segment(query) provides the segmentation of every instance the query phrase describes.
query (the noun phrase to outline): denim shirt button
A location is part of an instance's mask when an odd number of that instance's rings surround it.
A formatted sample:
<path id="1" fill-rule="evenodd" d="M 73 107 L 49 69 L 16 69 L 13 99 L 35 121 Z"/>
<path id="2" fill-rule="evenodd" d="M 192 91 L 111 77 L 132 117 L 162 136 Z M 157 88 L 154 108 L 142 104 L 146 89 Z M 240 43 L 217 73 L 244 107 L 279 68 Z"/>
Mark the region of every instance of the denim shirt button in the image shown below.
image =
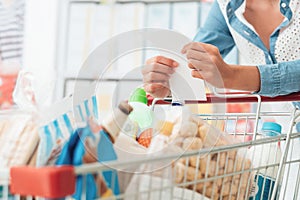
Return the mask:
<path id="1" fill-rule="evenodd" d="M 281 3 L 281 7 L 284 8 L 286 8 L 287 4 L 286 6 L 286 3 Z"/>

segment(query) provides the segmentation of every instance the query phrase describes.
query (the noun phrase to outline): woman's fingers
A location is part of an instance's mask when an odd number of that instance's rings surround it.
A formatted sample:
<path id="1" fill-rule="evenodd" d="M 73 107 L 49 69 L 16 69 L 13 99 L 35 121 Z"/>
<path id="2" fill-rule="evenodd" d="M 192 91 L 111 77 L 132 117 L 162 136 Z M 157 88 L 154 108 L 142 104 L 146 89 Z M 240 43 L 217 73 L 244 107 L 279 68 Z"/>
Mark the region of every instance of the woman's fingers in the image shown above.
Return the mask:
<path id="1" fill-rule="evenodd" d="M 171 74 L 175 73 L 175 68 L 179 66 L 177 62 L 172 59 L 162 56 L 157 56 L 152 58 L 151 58 L 146 61 L 146 66 L 144 66 L 142 70 L 144 86 L 145 91 L 151 94 L 156 97 L 164 97 L 170 94 L 169 85 L 169 81 Z"/>
<path id="2" fill-rule="evenodd" d="M 154 72 L 166 74 L 173 74 L 175 71 L 175 69 L 171 67 L 158 63 L 153 63 L 155 64 L 149 64 L 143 67 L 142 72 L 143 75 L 145 75 L 151 72 Z"/>
<path id="3" fill-rule="evenodd" d="M 182 48 L 181 53 L 186 54 L 188 50 L 194 50 L 202 52 L 206 52 L 203 46 L 203 43 L 197 42 L 191 42 L 187 44 Z"/>
<path id="4" fill-rule="evenodd" d="M 211 62 L 207 61 L 201 61 L 194 59 L 189 59 L 188 62 L 189 62 L 188 67 L 191 69 L 193 69 L 201 71 L 210 70 L 211 66 Z"/>
<path id="5" fill-rule="evenodd" d="M 146 83 L 150 83 L 163 82 L 167 82 L 169 80 L 170 76 L 169 74 L 166 74 L 154 72 L 150 72 L 146 74 L 143 77 L 143 82 Z"/>
<path id="6" fill-rule="evenodd" d="M 177 67 L 179 64 L 175 61 L 172 59 L 162 56 L 157 56 L 153 57 L 147 60 L 146 63 L 147 64 L 158 63 L 171 67 Z"/>
<path id="7" fill-rule="evenodd" d="M 198 78 L 204 80 L 204 79 L 200 72 L 198 71 L 200 70 L 193 70 L 192 69 L 191 74 L 194 78 Z"/>
<path id="8" fill-rule="evenodd" d="M 165 97 L 170 94 L 170 91 L 168 83 L 155 83 L 147 84 L 148 83 L 144 84 L 144 87 L 145 91 L 151 94 L 156 97 L 162 98 Z"/>
<path id="9" fill-rule="evenodd" d="M 186 55 L 187 59 L 193 59 L 201 61 L 206 61 L 206 62 L 210 61 L 210 58 L 208 53 L 207 52 L 203 52 L 195 50 L 189 49 L 188 51 L 187 49 Z"/>

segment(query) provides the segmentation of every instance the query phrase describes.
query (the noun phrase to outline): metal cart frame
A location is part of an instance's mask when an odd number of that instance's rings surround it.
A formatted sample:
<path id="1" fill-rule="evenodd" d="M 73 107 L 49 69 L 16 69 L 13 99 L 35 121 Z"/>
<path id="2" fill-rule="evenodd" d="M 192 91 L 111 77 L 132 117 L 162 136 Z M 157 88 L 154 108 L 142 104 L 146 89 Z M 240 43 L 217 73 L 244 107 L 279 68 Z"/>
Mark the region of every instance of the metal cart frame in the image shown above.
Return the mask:
<path id="1" fill-rule="evenodd" d="M 208 188 L 205 183 L 212 183 L 214 189 L 217 180 L 221 180 L 223 185 L 219 191 L 221 194 L 224 189 L 226 177 L 231 179 L 230 192 L 228 196 L 221 197 L 213 193 L 209 197 L 213 199 L 242 199 L 249 196 L 253 180 L 252 175 L 264 170 L 278 170 L 276 181 L 269 199 L 279 199 L 280 195 L 285 195 L 287 189 L 280 191 L 280 186 L 287 183 L 290 179 L 284 179 L 285 172 L 289 173 L 290 166 L 293 164 L 300 166 L 300 158 L 294 159 L 289 159 L 290 155 L 289 150 L 294 147 L 290 143 L 295 140 L 300 140 L 300 133 L 292 133 L 295 124 L 300 115 L 296 108 L 289 112 L 283 113 L 261 112 L 261 102 L 288 101 L 300 101 L 300 93 L 273 98 L 268 98 L 250 94 L 222 94 L 208 95 L 207 102 L 199 101 L 186 101 L 186 103 L 218 103 L 225 102 L 229 103 L 244 102 L 257 102 L 257 108 L 255 113 L 226 113 L 225 115 L 219 114 L 205 114 L 200 116 L 206 120 L 222 120 L 228 123 L 230 120 L 237 121 L 241 119 L 245 120 L 247 125 L 249 121 L 253 121 L 254 125 L 253 134 L 246 131 L 239 133 L 235 131 L 230 134 L 244 136 L 252 134 L 254 136 L 252 141 L 203 149 L 194 151 L 185 152 L 179 155 L 174 153 L 123 162 L 113 161 L 114 162 L 87 164 L 82 166 L 48 167 L 39 168 L 27 167 L 14 167 L 9 170 L 5 169 L 0 171 L 0 176 L 1 180 L 6 179 L 2 184 L 7 186 L 5 190 L 8 196 L 8 185 L 10 182 L 10 189 L 13 194 L 16 194 L 15 199 L 25 196 L 35 196 L 49 198 L 53 198 L 66 197 L 73 194 L 75 189 L 76 176 L 90 173 L 94 174 L 115 168 L 125 173 L 128 167 L 134 167 L 145 171 L 157 163 L 166 162 L 173 163 L 164 169 L 148 171 L 146 179 L 143 173 L 130 174 L 130 180 L 128 183 L 128 187 L 135 178 L 138 182 L 133 183 L 134 190 L 129 191 L 125 190 L 119 195 L 115 197 L 106 199 L 167 199 L 167 197 L 181 199 L 199 199 L 198 186 L 204 183 L 204 187 L 201 190 L 201 198 L 206 199 Z M 241 149 L 246 149 L 255 147 L 263 149 L 266 145 L 279 142 L 285 143 L 280 162 L 275 161 L 265 165 L 247 167 L 244 155 L 240 170 L 236 160 L 234 162 L 234 169 L 230 171 L 226 170 L 230 158 L 229 153 L 234 151 L 237 152 Z M 257 139 L 257 132 L 259 120 L 265 116 L 275 116 L 273 115 L 291 117 L 288 132 L 279 136 L 261 139 Z M 206 160 L 206 171 L 199 179 L 201 159 L 205 155 L 211 158 L 214 156 L 217 163 L 220 162 L 222 153 L 226 153 L 226 161 L 224 173 L 219 173 L 217 167 L 213 176 L 209 175 L 209 165 L 211 161 Z M 196 158 L 194 178 L 189 177 L 188 171 L 184 170 L 183 178 L 181 182 L 175 182 L 174 178 L 178 173 L 173 167 L 179 162 L 188 168 L 192 158 Z M 297 199 L 300 182 L 300 169 L 296 179 L 294 199 Z M 168 99 L 150 99 L 153 105 L 158 104 L 165 104 L 169 103 Z M 244 174 L 248 174 L 246 179 L 247 189 L 242 191 L 242 182 Z M 234 180 L 238 180 L 238 189 L 234 194 L 232 185 Z M 156 181 L 156 177 L 160 178 L 159 182 Z M 144 181 L 149 180 L 148 186 Z M 174 176 L 170 176 L 170 169 Z M 148 188 L 139 188 L 143 185 Z M 254 153 L 251 156 L 253 162 Z M 163 177 L 163 174 L 167 174 L 167 177 Z M 185 193 L 189 193 L 188 198 Z M 239 195 L 244 192 L 242 197 Z M 152 186 L 155 181 L 155 187 Z M 29 178 L 31 181 L 28 185 Z"/>

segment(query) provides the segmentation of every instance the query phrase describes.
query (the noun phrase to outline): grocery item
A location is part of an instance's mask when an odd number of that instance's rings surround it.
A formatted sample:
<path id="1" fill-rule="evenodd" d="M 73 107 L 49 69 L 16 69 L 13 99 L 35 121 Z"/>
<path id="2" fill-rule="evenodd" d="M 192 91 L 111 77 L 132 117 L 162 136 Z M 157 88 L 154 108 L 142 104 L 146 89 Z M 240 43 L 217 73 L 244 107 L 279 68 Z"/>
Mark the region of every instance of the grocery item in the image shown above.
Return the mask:
<path id="1" fill-rule="evenodd" d="M 271 167 L 267 169 L 263 169 L 259 171 L 255 176 L 254 182 L 255 186 L 254 192 L 249 199 L 270 199 L 272 194 L 278 170 L 278 167 L 274 166 L 276 167 Z M 254 152 L 254 156 L 261 159 L 254 159 L 253 164 L 255 166 L 264 166 L 276 163 L 280 163 L 281 155 L 280 143 L 270 143 L 263 146 L 251 147 Z M 262 128 L 261 133 L 263 138 L 277 136 L 281 134 L 281 127 L 278 123 L 272 122 L 264 122 Z"/>
<path id="2" fill-rule="evenodd" d="M 150 146 L 152 137 L 153 135 L 153 128 L 149 128 L 147 129 L 142 132 L 141 133 L 137 139 L 137 142 L 141 145 L 147 148 Z"/>
<path id="3" fill-rule="evenodd" d="M 55 164 L 60 165 L 72 164 L 76 166 L 88 163 L 109 161 L 116 160 L 117 156 L 114 149 L 113 144 L 118 137 L 120 131 L 132 109 L 132 107 L 125 102 L 121 102 L 118 107 L 114 110 L 110 116 L 103 120 L 100 131 L 96 132 L 92 132 L 91 125 L 93 130 L 97 130 L 95 124 L 84 126 L 83 128 L 79 128 L 75 130 L 74 134 L 72 134 L 69 141 L 65 144 L 59 157 Z M 118 176 L 116 170 L 106 170 L 97 174 L 88 174 L 84 176 L 78 176 L 76 183 L 76 193 L 73 195 L 75 199 L 80 199 L 84 190 L 86 194 L 86 199 L 94 199 L 98 197 L 108 197 L 120 194 Z M 86 184 L 89 187 L 84 188 Z M 92 120 L 90 123 L 94 123 Z"/>
<path id="4" fill-rule="evenodd" d="M 300 199 L 300 192 L 296 192 L 300 190 L 300 184 L 297 185 L 297 181 L 298 181 L 297 177 L 299 177 L 298 172 L 299 174 L 300 168 L 299 163 L 295 162 L 290 164 L 289 164 L 285 167 L 284 172 L 282 184 L 280 188 L 280 195 L 279 199 L 284 199 L 282 198 L 291 199 Z M 300 151 L 299 153 L 300 145 L 300 138 L 296 138 L 298 139 L 294 139 L 290 140 L 290 145 L 288 150 L 287 161 L 291 161 L 300 160 Z M 286 147 L 286 141 L 281 141 L 280 146 L 283 155 Z M 295 130 L 291 133 L 299 133 L 300 131 L 300 124 L 299 121 L 296 125 Z"/>
<path id="5" fill-rule="evenodd" d="M 194 189 L 201 194 L 212 199 L 218 199 L 222 197 L 222 199 L 247 199 L 246 194 L 249 188 L 250 172 L 243 172 L 243 170 L 250 169 L 252 165 L 251 161 L 243 156 L 238 154 L 237 150 L 229 150 L 224 152 L 214 153 L 209 153 L 205 155 L 190 157 L 186 158 L 182 158 L 175 162 L 174 167 L 175 174 L 174 181 L 175 182 L 185 188 Z M 213 147 L 232 144 L 235 139 L 230 136 L 220 132 L 220 130 L 210 125 L 198 117 L 191 115 L 190 116 L 182 119 L 183 120 L 176 136 L 174 144 L 183 149 L 183 151 L 191 151 L 200 150 L 203 148 L 215 148 Z M 224 178 L 215 178 L 213 177 L 224 175 Z M 208 177 L 212 180 L 207 181 Z M 236 175 L 230 174 L 236 172 Z M 195 183 L 196 180 L 199 183 Z"/>
<path id="6" fill-rule="evenodd" d="M 0 81 L 3 87 L 0 86 L 0 90 L 4 93 L 0 97 L 5 99 L 11 101 L 11 93 L 13 88 L 15 87 L 13 95 L 13 99 L 16 104 L 15 108 L 13 109 L 2 111 L 0 113 L 0 168 L 9 167 L 19 165 L 25 165 L 31 163 L 39 142 L 38 127 L 39 119 L 37 103 L 35 100 L 35 94 L 32 88 L 32 80 L 29 74 L 22 72 L 18 73 L 19 70 L 15 70 L 16 65 L 12 63 L 11 69 L 7 68 L 0 70 Z M 12 79 L 9 81 L 5 79 L 2 75 L 11 76 Z M 9 93 L 10 97 L 4 97 L 6 88 Z M 14 84 L 17 75 L 19 75 L 16 87 Z M 0 107 L 4 105 L 1 99 L 0 102 Z"/>
<path id="7" fill-rule="evenodd" d="M 128 101 L 131 106 L 133 107 L 133 111 L 129 116 L 129 118 L 134 125 L 135 123 L 135 130 L 137 130 L 137 133 L 132 133 L 130 134 L 135 134 L 137 135 L 132 135 L 132 137 L 137 138 L 139 138 L 140 134 L 147 129 L 152 127 L 153 118 L 153 114 L 151 110 L 147 105 L 148 101 L 146 94 L 146 92 L 141 88 L 137 88 L 131 95 Z"/>
<path id="8" fill-rule="evenodd" d="M 158 124 L 157 131 L 157 135 L 153 136 L 153 138 L 150 145 L 148 149 L 148 152 L 149 154 L 158 152 L 163 150 L 168 145 L 169 141 L 169 137 L 172 133 L 173 127 L 174 126 L 173 123 L 166 121 L 160 121 Z"/>
<path id="9" fill-rule="evenodd" d="M 39 141 L 38 132 L 38 128 L 37 124 L 33 118 L 32 113 L 23 112 L 19 110 L 12 110 L 8 111 L 2 112 L 0 114 L 0 160 L 0 168 L 6 168 L 18 165 L 25 165 L 29 163 L 37 147 Z"/>
<path id="10" fill-rule="evenodd" d="M 92 96 L 73 108 L 72 105 L 73 97 L 68 97 L 57 103 L 43 110 L 43 113 L 48 113 L 45 117 L 40 120 L 42 125 L 39 129 L 40 143 L 37 153 L 37 166 L 52 165 L 55 163 L 61 151 L 64 144 L 68 141 L 70 137 L 75 131 L 77 124 L 81 123 L 85 123 L 90 118 L 98 118 L 97 106 L 95 96 Z"/>

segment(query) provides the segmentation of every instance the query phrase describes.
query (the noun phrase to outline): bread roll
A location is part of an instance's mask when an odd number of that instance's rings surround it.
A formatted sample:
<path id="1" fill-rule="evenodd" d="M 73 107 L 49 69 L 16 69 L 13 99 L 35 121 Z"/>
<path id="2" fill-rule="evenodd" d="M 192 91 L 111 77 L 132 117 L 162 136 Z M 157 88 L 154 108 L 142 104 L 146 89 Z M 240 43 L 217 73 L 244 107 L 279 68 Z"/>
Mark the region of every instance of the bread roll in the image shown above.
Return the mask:
<path id="1" fill-rule="evenodd" d="M 230 194 L 231 182 L 225 182 L 222 186 L 221 190 L 219 191 L 223 192 L 220 194 L 224 197 L 229 195 Z"/>
<path id="2" fill-rule="evenodd" d="M 226 152 L 228 153 L 228 157 L 229 159 L 233 159 L 234 160 L 236 158 L 237 150 L 233 150 Z"/>
<path id="3" fill-rule="evenodd" d="M 226 169 L 225 174 L 228 174 L 233 172 L 234 168 L 234 160 L 230 159 L 228 159 L 227 167 L 224 169 Z"/>
<path id="4" fill-rule="evenodd" d="M 186 122 L 184 122 L 181 126 L 179 131 L 179 135 L 183 137 L 194 137 L 196 136 L 198 131 L 198 127 L 195 123 L 188 121 Z"/>
<path id="5" fill-rule="evenodd" d="M 200 182 L 202 183 L 198 183 L 196 186 L 196 189 L 199 193 L 203 193 L 204 191 L 204 187 L 206 191 L 208 189 L 206 188 L 212 187 L 213 182 Z"/>
<path id="6" fill-rule="evenodd" d="M 228 196 L 224 196 L 223 195 L 222 200 L 236 200 L 236 196 L 232 195 L 231 196 L 227 195 Z M 243 200 L 244 200 L 244 199 L 243 198 Z"/>
<path id="7" fill-rule="evenodd" d="M 174 170 L 175 178 L 176 176 L 175 181 L 177 183 L 182 183 L 185 172 L 185 165 L 179 162 L 178 161 L 175 165 Z"/>
<path id="8" fill-rule="evenodd" d="M 185 158 L 179 158 L 176 162 L 182 163 L 183 165 L 188 166 L 189 164 L 189 158 L 187 157 L 183 157 Z"/>
<path id="9" fill-rule="evenodd" d="M 213 160 L 212 159 L 207 167 L 208 167 L 208 175 L 211 177 L 216 175 L 217 164 L 216 161 Z"/>
<path id="10" fill-rule="evenodd" d="M 194 157 L 190 157 L 189 160 L 189 166 L 200 168 L 200 158 L 199 160 L 198 156 L 192 156 Z M 197 162 L 198 160 L 198 164 Z"/>
<path id="11" fill-rule="evenodd" d="M 232 176 L 228 176 L 223 178 L 224 179 L 224 183 L 229 182 L 233 181 L 232 180 Z"/>
<path id="12" fill-rule="evenodd" d="M 202 174 L 205 174 L 206 172 L 206 167 L 208 164 L 209 163 L 208 156 L 204 156 L 206 157 L 200 158 L 200 170 Z"/>
<path id="13" fill-rule="evenodd" d="M 223 168 L 218 168 L 218 172 L 217 175 L 224 175 L 224 173 L 225 169 Z"/>
<path id="14" fill-rule="evenodd" d="M 226 161 L 226 157 L 227 153 L 225 152 L 221 152 L 223 153 L 220 153 L 219 159 L 219 163 L 218 163 L 220 168 L 225 168 Z"/>
<path id="15" fill-rule="evenodd" d="M 181 147 L 185 150 L 198 150 L 202 148 L 203 146 L 202 140 L 200 138 L 196 137 L 190 137 L 186 138 L 183 142 L 183 146 Z"/>
<path id="16" fill-rule="evenodd" d="M 187 170 L 187 180 L 190 181 L 194 181 L 198 180 L 202 178 L 201 172 L 199 171 L 200 170 L 193 167 L 188 167 Z M 197 173 L 197 177 L 196 175 Z"/>
<path id="17" fill-rule="evenodd" d="M 209 185 L 211 186 L 207 187 L 205 192 L 205 194 L 203 190 L 203 193 L 204 195 L 209 197 L 213 197 L 211 196 L 216 195 L 217 197 L 218 193 L 218 188 L 215 184 L 215 186 L 213 185 Z"/>
<path id="18" fill-rule="evenodd" d="M 239 185 L 240 184 L 235 184 L 235 183 L 234 181 L 232 185 L 231 183 L 231 191 L 230 191 L 232 195 L 236 195 L 238 193 Z"/>
<path id="19" fill-rule="evenodd" d="M 247 199 L 245 198 L 246 192 L 246 188 L 243 188 L 243 187 L 239 189 L 239 192 L 237 196 L 237 199 L 242 200 L 243 199 Z"/>
<path id="20" fill-rule="evenodd" d="M 220 189 L 223 183 L 223 178 L 219 178 L 215 180 L 215 185 Z"/>
<path id="21" fill-rule="evenodd" d="M 243 158 L 241 157 L 237 157 L 236 166 L 236 171 L 240 171 L 244 169 L 250 169 L 251 165 L 251 161 L 248 159 Z"/>
<path id="22" fill-rule="evenodd" d="M 240 184 L 240 187 L 242 187 L 246 188 L 248 185 L 248 181 L 250 185 L 249 176 L 250 178 L 250 172 L 246 172 L 242 174 L 241 175 L 241 176 L 239 180 Z"/>
<path id="23" fill-rule="evenodd" d="M 193 115 L 192 114 L 189 118 L 189 121 L 194 123 L 199 127 L 205 124 L 206 122 L 204 120 L 197 116 Z"/>
<path id="24" fill-rule="evenodd" d="M 200 140 L 205 141 L 207 133 L 208 133 L 209 127 L 207 125 L 203 125 L 199 127 L 198 130 L 198 136 L 202 139 Z"/>

